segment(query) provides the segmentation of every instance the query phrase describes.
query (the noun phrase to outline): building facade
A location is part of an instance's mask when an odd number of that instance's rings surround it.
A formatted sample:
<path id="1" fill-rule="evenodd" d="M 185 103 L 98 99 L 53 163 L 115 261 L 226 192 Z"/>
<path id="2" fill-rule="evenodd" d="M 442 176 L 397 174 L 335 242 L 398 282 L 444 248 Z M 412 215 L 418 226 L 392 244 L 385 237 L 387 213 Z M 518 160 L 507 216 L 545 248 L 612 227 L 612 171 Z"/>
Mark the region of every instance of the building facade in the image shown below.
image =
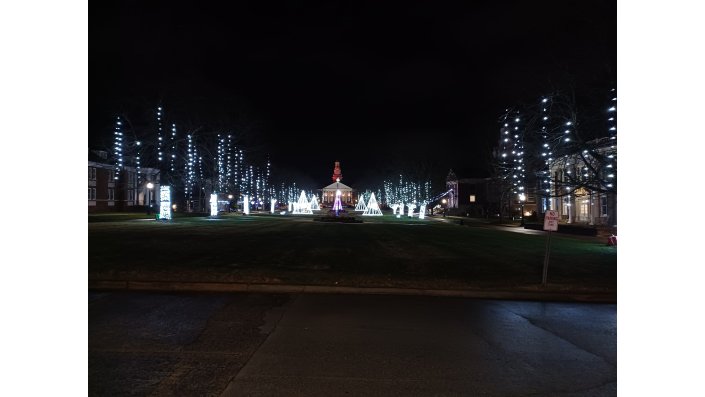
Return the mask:
<path id="1" fill-rule="evenodd" d="M 499 213 L 499 191 L 496 185 L 491 178 L 458 178 L 451 169 L 446 179 L 446 189 L 450 192 L 446 195 L 447 201 L 447 206 L 451 211 L 473 217 L 492 217 Z"/>
<path id="2" fill-rule="evenodd" d="M 341 203 L 347 206 L 355 205 L 357 201 L 356 191 L 352 188 L 340 182 L 343 178 L 340 163 L 339 161 L 334 161 L 334 169 L 332 177 L 333 183 L 319 190 L 321 193 L 321 199 L 320 201 L 322 205 L 332 205 L 335 201 L 337 191 L 341 191 Z"/>
<path id="3" fill-rule="evenodd" d="M 557 211 L 565 223 L 578 223 L 594 225 L 617 226 L 617 196 L 616 191 L 591 189 L 589 184 L 570 190 L 568 195 L 561 190 L 576 182 L 576 177 L 585 166 L 581 156 L 575 155 L 573 156 L 566 156 L 566 160 L 554 163 L 550 169 L 552 180 L 552 185 L 549 209 Z M 597 175 L 596 181 L 605 180 L 604 175 Z M 609 156 L 609 146 L 602 152 Z M 581 181 L 578 176 L 577 181 Z"/>
<path id="4" fill-rule="evenodd" d="M 341 203 L 348 205 L 352 205 L 356 203 L 356 197 L 355 190 L 348 186 L 344 184 L 339 182 L 335 182 L 321 189 L 321 202 L 324 204 L 333 204 L 335 200 L 336 193 L 339 189 L 341 192 Z"/>
<path id="5" fill-rule="evenodd" d="M 158 210 L 159 203 L 160 173 L 158 169 L 148 168 L 141 168 L 139 178 L 135 167 L 123 167 L 117 180 L 116 176 L 115 165 L 107 163 L 107 153 L 103 151 L 89 151 L 88 170 L 88 213 L 107 212 L 117 212 L 146 211 L 151 206 L 153 212 Z"/>

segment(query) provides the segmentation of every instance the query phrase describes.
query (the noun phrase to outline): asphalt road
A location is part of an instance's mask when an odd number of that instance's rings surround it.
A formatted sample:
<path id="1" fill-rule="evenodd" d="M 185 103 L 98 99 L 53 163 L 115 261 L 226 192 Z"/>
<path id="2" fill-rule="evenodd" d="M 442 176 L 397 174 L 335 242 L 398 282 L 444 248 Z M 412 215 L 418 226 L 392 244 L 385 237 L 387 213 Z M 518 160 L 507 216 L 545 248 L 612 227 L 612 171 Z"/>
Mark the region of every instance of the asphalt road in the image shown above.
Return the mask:
<path id="1" fill-rule="evenodd" d="M 89 297 L 89 395 L 94 396 L 145 395 L 154 396 L 299 396 L 377 395 L 382 396 L 452 395 L 520 396 L 613 396 L 617 394 L 616 304 L 603 304 L 491 301 L 456 298 L 382 295 L 180 294 L 124 292 L 90 292 Z"/>

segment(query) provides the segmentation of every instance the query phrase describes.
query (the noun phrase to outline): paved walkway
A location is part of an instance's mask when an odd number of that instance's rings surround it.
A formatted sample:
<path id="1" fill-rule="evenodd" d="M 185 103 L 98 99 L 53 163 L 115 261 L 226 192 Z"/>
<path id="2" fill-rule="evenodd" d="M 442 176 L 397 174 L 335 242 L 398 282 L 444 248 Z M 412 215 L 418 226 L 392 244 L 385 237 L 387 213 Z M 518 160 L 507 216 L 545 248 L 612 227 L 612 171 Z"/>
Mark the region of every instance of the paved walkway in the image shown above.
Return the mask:
<path id="1" fill-rule="evenodd" d="M 306 294 L 227 293 L 93 292 L 89 293 L 88 383 L 90 395 L 188 396 L 220 395 L 225 396 L 336 396 L 340 395 L 399 396 L 443 395 L 524 396 L 616 396 L 616 304 L 556 303 L 483 300 L 450 297 Z"/>

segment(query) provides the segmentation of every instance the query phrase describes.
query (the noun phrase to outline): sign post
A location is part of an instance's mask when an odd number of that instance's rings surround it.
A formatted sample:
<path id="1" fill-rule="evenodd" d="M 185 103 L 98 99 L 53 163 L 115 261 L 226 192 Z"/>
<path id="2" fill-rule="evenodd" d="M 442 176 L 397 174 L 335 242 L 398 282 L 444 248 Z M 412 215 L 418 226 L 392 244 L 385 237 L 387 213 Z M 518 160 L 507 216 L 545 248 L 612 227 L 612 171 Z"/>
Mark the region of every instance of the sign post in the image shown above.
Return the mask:
<path id="1" fill-rule="evenodd" d="M 542 282 L 542 286 L 546 286 L 547 282 L 548 262 L 549 264 L 550 247 L 551 231 L 558 231 L 558 221 L 559 217 L 557 211 L 550 210 L 546 211 L 544 219 L 544 225 L 543 229 L 548 231 L 548 235 L 546 245 L 545 259 L 544 260 Z"/>

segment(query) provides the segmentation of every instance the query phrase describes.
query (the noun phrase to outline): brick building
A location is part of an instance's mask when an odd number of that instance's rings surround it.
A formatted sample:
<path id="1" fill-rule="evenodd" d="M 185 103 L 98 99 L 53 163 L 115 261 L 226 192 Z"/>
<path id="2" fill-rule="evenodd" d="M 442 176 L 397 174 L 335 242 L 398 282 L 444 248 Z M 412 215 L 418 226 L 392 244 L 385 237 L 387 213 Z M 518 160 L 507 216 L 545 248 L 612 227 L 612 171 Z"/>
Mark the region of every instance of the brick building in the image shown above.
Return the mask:
<path id="1" fill-rule="evenodd" d="M 121 170 L 119 179 L 116 179 L 115 165 L 108 163 L 107 152 L 89 149 L 88 158 L 88 212 L 119 212 L 146 211 L 149 205 L 152 204 L 152 211 L 158 211 L 159 200 L 158 195 L 159 189 L 160 173 L 158 169 L 150 168 L 141 168 L 139 177 L 134 167 L 125 167 Z"/>

